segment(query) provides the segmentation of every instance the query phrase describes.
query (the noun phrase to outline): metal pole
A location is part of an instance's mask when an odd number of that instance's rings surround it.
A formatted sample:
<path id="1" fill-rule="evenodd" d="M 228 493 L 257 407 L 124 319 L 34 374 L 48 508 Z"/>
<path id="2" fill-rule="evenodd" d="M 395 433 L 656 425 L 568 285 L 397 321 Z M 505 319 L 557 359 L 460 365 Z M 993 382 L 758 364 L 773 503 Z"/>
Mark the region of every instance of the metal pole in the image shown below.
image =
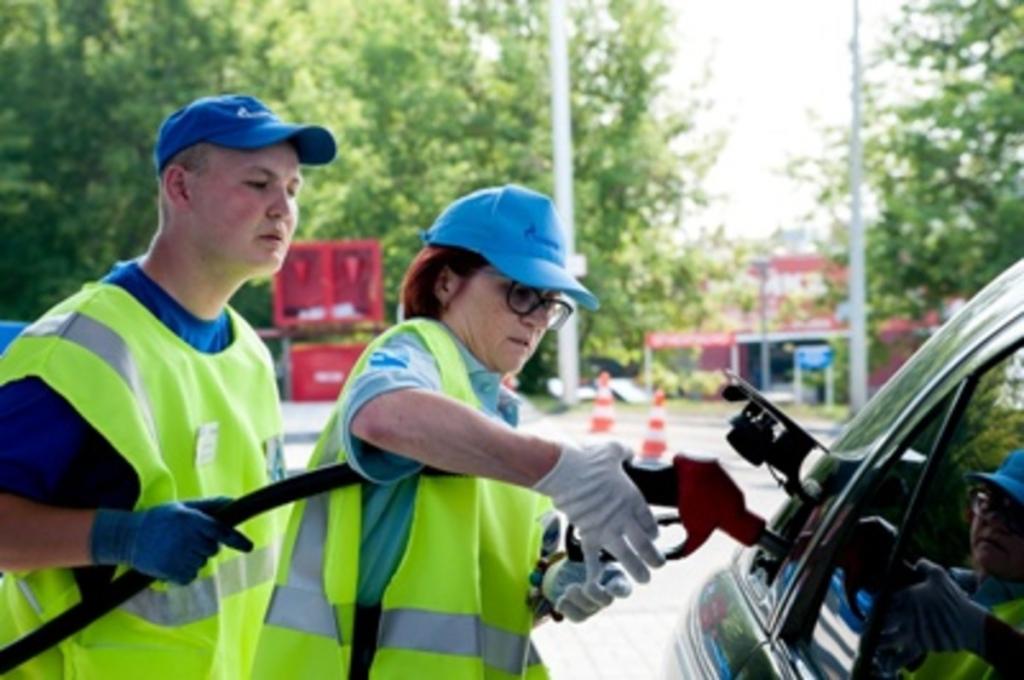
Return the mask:
<path id="1" fill-rule="evenodd" d="M 861 118 L 861 70 L 859 44 L 859 0 L 853 0 L 853 27 L 851 44 L 852 64 L 852 107 L 850 163 L 851 204 L 849 285 L 850 329 L 850 410 L 856 414 L 867 402 L 867 376 L 868 356 L 866 324 L 865 236 L 861 208 L 862 149 L 860 136 Z"/>
<path id="2" fill-rule="evenodd" d="M 550 0 L 549 15 L 552 123 L 554 163 L 555 203 L 566 230 L 567 258 L 570 263 L 575 262 L 571 125 L 569 95 L 569 79 L 565 0 Z M 578 403 L 577 389 L 579 381 L 578 330 L 576 315 L 572 315 L 560 329 L 558 337 L 558 357 L 559 375 L 563 385 L 562 401 L 570 406 Z"/>
<path id="3" fill-rule="evenodd" d="M 801 385 L 801 380 L 802 380 L 800 364 L 797 358 L 796 352 L 794 352 L 794 370 L 793 387 L 795 403 L 802 404 Z"/>
<path id="4" fill-rule="evenodd" d="M 766 256 L 753 259 L 753 264 L 760 276 L 760 351 L 761 379 L 760 390 L 765 391 L 770 390 L 771 380 L 771 373 L 767 323 L 767 280 L 770 261 Z"/>
<path id="5" fill-rule="evenodd" d="M 281 344 L 282 352 L 281 359 L 283 400 L 291 402 L 293 394 L 293 381 L 291 361 L 291 338 L 287 335 L 283 335 Z"/>
<path id="6" fill-rule="evenodd" d="M 645 385 L 648 394 L 653 394 L 652 367 L 652 349 L 645 342 L 644 351 L 644 363 Z"/>

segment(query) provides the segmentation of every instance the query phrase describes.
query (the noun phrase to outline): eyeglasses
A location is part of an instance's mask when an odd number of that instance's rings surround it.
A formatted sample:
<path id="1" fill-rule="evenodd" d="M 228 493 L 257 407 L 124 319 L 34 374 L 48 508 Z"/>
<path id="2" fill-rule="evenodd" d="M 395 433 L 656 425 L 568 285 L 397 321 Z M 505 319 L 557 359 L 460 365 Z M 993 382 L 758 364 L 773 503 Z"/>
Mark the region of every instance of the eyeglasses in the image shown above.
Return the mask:
<path id="1" fill-rule="evenodd" d="M 501 279 L 506 287 L 506 304 L 511 311 L 521 317 L 529 316 L 542 306 L 545 311 L 547 330 L 556 330 L 561 328 L 574 311 L 574 307 L 563 298 L 554 296 L 539 289 L 527 286 L 509 279 L 496 270 L 487 267 L 480 271 L 495 278 Z"/>
<path id="2" fill-rule="evenodd" d="M 573 312 L 573 307 L 563 299 L 546 295 L 543 291 L 509 280 L 498 272 L 485 269 L 484 272 L 496 278 L 504 279 L 506 287 L 506 304 L 511 311 L 521 317 L 532 315 L 537 309 L 543 307 L 545 312 L 546 326 L 547 330 L 556 330 L 561 327 Z"/>
<path id="3" fill-rule="evenodd" d="M 570 304 L 561 298 L 548 296 L 538 289 L 526 286 L 510 280 L 506 295 L 506 303 L 510 310 L 522 317 L 531 315 L 539 308 L 544 307 L 546 322 L 547 330 L 558 330 L 572 314 L 573 308 Z"/>
<path id="4" fill-rule="evenodd" d="M 978 487 L 971 490 L 969 494 L 971 511 L 976 515 L 986 517 L 996 516 L 1007 529 L 1013 533 L 1024 536 L 1024 507 L 1006 494 L 984 487 Z"/>

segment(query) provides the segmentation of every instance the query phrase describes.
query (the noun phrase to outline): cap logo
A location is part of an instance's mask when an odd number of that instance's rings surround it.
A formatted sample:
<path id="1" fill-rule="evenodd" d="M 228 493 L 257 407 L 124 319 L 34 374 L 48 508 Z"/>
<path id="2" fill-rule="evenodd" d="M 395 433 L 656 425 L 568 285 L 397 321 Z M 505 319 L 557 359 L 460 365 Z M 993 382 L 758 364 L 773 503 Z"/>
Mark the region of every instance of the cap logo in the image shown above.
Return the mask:
<path id="1" fill-rule="evenodd" d="M 267 117 L 271 116 L 271 113 L 267 111 L 250 111 L 244 107 L 239 107 L 236 113 L 236 117 L 241 118 L 248 118 Z"/>
<path id="2" fill-rule="evenodd" d="M 535 223 L 531 222 L 529 226 L 524 232 L 524 237 L 528 240 L 533 241 L 541 245 L 552 249 L 557 252 L 559 249 L 559 244 L 555 241 L 544 236 L 539 233 Z"/>

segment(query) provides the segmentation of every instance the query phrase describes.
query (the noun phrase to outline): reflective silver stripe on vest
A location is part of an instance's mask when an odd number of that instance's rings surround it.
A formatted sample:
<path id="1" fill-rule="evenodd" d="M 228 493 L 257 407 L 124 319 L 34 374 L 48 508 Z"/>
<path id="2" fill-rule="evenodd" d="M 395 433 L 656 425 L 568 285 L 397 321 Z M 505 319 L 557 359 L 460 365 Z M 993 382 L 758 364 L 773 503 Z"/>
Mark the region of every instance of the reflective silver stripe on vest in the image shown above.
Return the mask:
<path id="1" fill-rule="evenodd" d="M 181 626 L 213 616 L 218 613 L 220 600 L 267 582 L 273 578 L 279 550 L 276 544 L 263 547 L 220 564 L 215 574 L 197 580 L 185 586 L 173 586 L 165 590 L 146 589 L 129 600 L 119 608 L 160 626 Z"/>
<path id="2" fill-rule="evenodd" d="M 84 314 L 75 312 L 41 319 L 24 330 L 21 335 L 35 337 L 57 336 L 78 345 L 99 357 L 127 383 L 129 389 L 135 397 L 144 417 L 155 446 L 159 447 L 159 441 L 150 403 L 130 349 L 119 334 L 106 325 Z"/>
<path id="3" fill-rule="evenodd" d="M 12 575 L 9 575 L 5 578 L 13 579 L 13 581 L 18 587 L 29 604 L 37 615 L 42 616 L 43 614 L 43 610 L 38 600 L 32 591 L 28 583 L 22 579 Z"/>
<path id="4" fill-rule="evenodd" d="M 527 661 L 527 666 L 534 666 L 542 664 L 543 661 L 538 651 L 531 640 L 529 646 Z"/>
<path id="5" fill-rule="evenodd" d="M 327 536 L 327 520 L 328 494 L 319 494 L 307 499 L 294 546 L 286 584 L 275 587 L 265 621 L 268 624 L 329 638 L 342 644 L 340 629 L 334 608 L 328 600 L 323 585 L 323 552 Z"/>
<path id="6" fill-rule="evenodd" d="M 414 609 L 393 609 L 382 612 L 380 626 L 378 649 L 392 648 L 480 658 L 484 664 L 513 675 L 520 675 L 524 670 L 530 650 L 539 663 L 539 655 L 533 650 L 528 636 L 520 635 L 499 629 L 484 623 L 479 616 L 464 614 L 446 614 Z"/>

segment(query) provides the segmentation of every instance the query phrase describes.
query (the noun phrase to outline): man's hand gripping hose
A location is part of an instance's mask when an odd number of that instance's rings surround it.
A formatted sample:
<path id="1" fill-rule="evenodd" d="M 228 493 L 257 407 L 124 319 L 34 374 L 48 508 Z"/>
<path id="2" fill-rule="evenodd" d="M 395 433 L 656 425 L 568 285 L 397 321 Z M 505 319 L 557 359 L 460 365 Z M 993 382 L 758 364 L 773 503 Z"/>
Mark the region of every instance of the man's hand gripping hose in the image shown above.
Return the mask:
<path id="1" fill-rule="evenodd" d="M 129 570 L 112 581 L 104 590 L 77 604 L 0 650 L 0 676 L 8 672 L 83 628 L 120 605 L 151 584 L 156 579 L 139 571 Z M 219 499 L 212 503 L 203 503 L 201 509 L 221 525 L 234 526 L 264 512 L 321 493 L 361 481 L 360 477 L 346 464 L 336 464 L 294 476 L 263 488 L 225 504 Z M 235 541 L 240 549 L 245 547 L 241 541 L 226 537 L 224 542 Z"/>

